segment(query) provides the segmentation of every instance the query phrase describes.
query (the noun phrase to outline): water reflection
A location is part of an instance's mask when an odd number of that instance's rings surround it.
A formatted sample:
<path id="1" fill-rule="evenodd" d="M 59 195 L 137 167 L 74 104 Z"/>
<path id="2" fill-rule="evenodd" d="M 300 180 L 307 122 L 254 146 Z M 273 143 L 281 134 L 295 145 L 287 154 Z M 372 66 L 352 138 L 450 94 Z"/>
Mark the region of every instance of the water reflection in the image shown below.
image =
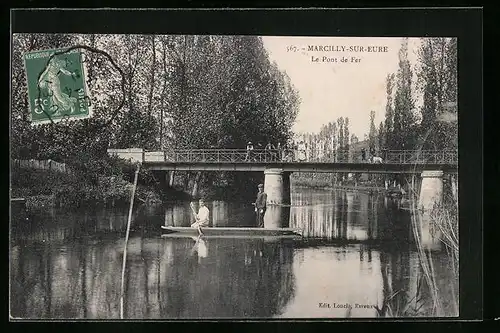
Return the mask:
<path id="1" fill-rule="evenodd" d="M 205 204 L 208 206 L 210 213 L 210 220 L 209 225 L 212 227 L 239 226 L 255 226 L 255 219 L 252 206 L 241 203 L 230 203 L 223 201 L 212 201 Z M 193 203 L 169 204 L 165 207 L 164 220 L 164 225 L 168 226 L 183 227 L 189 227 L 194 221 L 194 214 L 189 204 L 194 204 L 195 211 L 198 211 L 198 202 L 191 202 Z"/>
<path id="2" fill-rule="evenodd" d="M 164 255 L 173 258 L 169 264 L 165 264 L 162 270 L 164 278 L 163 282 L 166 287 L 162 304 L 167 304 L 167 309 L 163 315 L 167 317 L 181 318 L 220 317 L 266 317 L 279 311 L 281 307 L 289 301 L 294 292 L 294 281 L 291 269 L 292 256 L 293 252 L 292 248 L 279 242 L 265 242 L 259 239 L 244 240 L 240 239 L 209 239 L 205 240 L 208 255 L 201 260 L 187 254 L 191 249 L 194 242 L 190 239 L 169 239 L 164 240 L 166 244 L 172 243 L 168 248 L 171 252 L 164 251 Z M 201 296 L 204 302 L 199 302 Z"/>
<path id="3" fill-rule="evenodd" d="M 412 234 L 418 239 L 422 246 L 424 248 L 428 250 L 441 250 L 443 245 L 442 239 L 442 235 L 441 231 L 435 224 L 431 218 L 429 213 L 426 212 L 422 214 L 415 217 L 419 222 L 414 224 L 414 228 L 412 230 Z"/>
<path id="4" fill-rule="evenodd" d="M 264 218 L 264 228 L 285 228 L 289 227 L 290 207 L 278 206 L 269 206 L 266 211 Z"/>
<path id="5" fill-rule="evenodd" d="M 192 218 L 189 203 L 136 209 L 128 246 L 125 280 L 125 318 L 245 318 L 268 317 L 292 318 L 331 317 L 361 317 L 435 315 L 436 301 L 444 315 L 457 314 L 456 300 L 458 277 L 450 268 L 452 264 L 431 233 L 432 226 L 424 223 L 416 230 L 430 250 L 426 255 L 434 270 L 432 282 L 442 295 L 437 301 L 423 272 L 421 255 L 410 242 L 414 235 L 409 213 L 398 209 L 396 201 L 361 193 L 336 191 L 303 191 L 292 193 L 292 207 L 269 207 L 265 217 L 265 227 L 303 227 L 307 236 L 334 239 L 357 240 L 363 242 L 344 246 L 316 244 L 310 241 L 282 241 L 259 238 L 238 239 L 222 238 L 161 238 L 159 225 L 188 226 Z M 37 213 L 28 221 L 14 222 L 10 261 L 11 269 L 11 313 L 13 317 L 32 318 L 63 318 L 118 319 L 120 314 L 120 279 L 127 208 L 89 212 L 74 212 L 56 211 L 46 214 Z M 215 201 L 208 203 L 212 226 L 255 226 L 255 216 L 252 205 Z M 348 303 L 351 307 L 320 307 L 319 303 L 343 305 Z M 366 240 L 379 240 L 383 243 L 371 243 Z M 418 309 L 418 314 L 412 313 L 412 309 Z"/>
<path id="6" fill-rule="evenodd" d="M 302 228 L 306 237 L 318 237 L 330 239 L 340 239 L 357 241 L 374 240 L 410 240 L 409 222 L 410 218 L 409 212 L 402 211 L 397 208 L 397 202 L 383 197 L 352 191 L 337 191 L 323 191 L 322 196 L 317 193 L 305 192 L 294 193 L 292 199 L 293 204 L 290 215 L 290 228 Z"/>
<path id="7" fill-rule="evenodd" d="M 169 226 L 180 227 L 189 226 L 193 220 L 192 213 L 190 209 L 189 205 L 183 204 L 185 205 L 174 205 L 170 206 L 165 209 L 165 225 Z"/>
<path id="8" fill-rule="evenodd" d="M 293 270 L 297 281 L 314 281 L 314 286 L 303 283 L 298 284 L 294 301 L 287 306 L 280 317 L 293 318 L 312 318 L 316 317 L 331 318 L 362 317 L 372 317 L 376 316 L 376 310 L 372 307 L 381 305 L 382 299 L 382 277 L 380 273 L 380 253 L 376 251 L 371 251 L 369 262 L 364 258 L 360 262 L 360 246 L 344 248 L 334 247 L 325 247 L 300 249 L 301 254 L 294 259 Z M 331 307 L 322 307 L 320 303 L 329 304 Z"/>
<path id="9" fill-rule="evenodd" d="M 203 240 L 197 243 L 189 238 L 171 239 L 131 237 L 128 250 L 128 267 L 126 277 L 125 318 L 195 318 L 218 317 L 268 317 L 277 313 L 291 300 L 295 288 L 292 268 L 293 248 L 279 242 L 266 242 L 261 239 L 242 240 L 220 239 Z M 12 313 L 14 317 L 33 318 L 119 318 L 119 299 L 122 246 L 120 238 L 105 244 L 96 243 L 54 247 L 47 246 L 35 248 L 15 247 L 12 263 L 16 268 L 12 273 L 13 288 L 15 292 Z"/>

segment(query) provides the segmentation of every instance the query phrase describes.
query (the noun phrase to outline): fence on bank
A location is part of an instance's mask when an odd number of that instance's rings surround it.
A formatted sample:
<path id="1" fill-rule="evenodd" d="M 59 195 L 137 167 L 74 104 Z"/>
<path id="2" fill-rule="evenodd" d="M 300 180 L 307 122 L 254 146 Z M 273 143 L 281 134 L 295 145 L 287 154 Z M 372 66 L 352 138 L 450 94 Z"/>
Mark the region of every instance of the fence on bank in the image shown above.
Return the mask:
<path id="1" fill-rule="evenodd" d="M 70 174 L 74 171 L 64 163 L 62 163 L 48 159 L 49 160 L 36 160 L 32 159 L 28 160 L 23 160 L 13 159 L 12 162 L 12 167 L 19 169 L 30 169 L 43 170 L 47 170 Z"/>

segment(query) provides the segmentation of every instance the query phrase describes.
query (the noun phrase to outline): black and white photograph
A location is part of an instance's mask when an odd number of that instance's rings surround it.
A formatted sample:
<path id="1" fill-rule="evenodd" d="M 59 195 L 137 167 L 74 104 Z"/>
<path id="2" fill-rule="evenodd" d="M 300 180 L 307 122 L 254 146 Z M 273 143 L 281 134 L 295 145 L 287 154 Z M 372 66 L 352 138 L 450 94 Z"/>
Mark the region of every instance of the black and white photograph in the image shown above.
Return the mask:
<path id="1" fill-rule="evenodd" d="M 458 56 L 456 36 L 380 37 L 178 34 L 147 33 L 141 34 L 59 33 L 15 33 L 11 34 L 10 189 L 9 313 L 11 319 L 104 320 L 264 319 L 363 318 L 456 318 L 460 315 L 458 131 Z"/>

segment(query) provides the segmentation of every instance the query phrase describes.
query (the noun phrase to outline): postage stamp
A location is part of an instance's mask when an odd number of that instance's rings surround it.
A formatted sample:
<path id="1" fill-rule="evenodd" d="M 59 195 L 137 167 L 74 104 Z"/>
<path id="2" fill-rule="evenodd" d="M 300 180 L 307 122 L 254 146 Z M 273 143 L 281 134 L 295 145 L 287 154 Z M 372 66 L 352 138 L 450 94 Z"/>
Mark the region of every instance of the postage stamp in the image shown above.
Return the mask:
<path id="1" fill-rule="evenodd" d="M 84 67 L 82 63 L 82 55 L 80 50 L 76 49 L 65 52 L 68 48 L 62 48 L 58 49 L 41 50 L 24 53 L 24 60 L 27 79 L 28 93 L 30 112 L 32 124 L 36 124 L 60 121 L 64 119 L 79 119 L 91 117 L 91 109 L 89 91 L 86 84 Z"/>

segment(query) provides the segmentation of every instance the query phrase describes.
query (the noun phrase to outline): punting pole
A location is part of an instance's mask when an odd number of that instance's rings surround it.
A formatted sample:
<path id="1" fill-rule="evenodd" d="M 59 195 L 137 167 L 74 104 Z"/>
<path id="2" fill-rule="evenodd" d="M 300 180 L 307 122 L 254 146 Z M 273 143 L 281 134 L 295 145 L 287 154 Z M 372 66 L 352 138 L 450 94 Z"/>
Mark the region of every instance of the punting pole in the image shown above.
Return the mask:
<path id="1" fill-rule="evenodd" d="M 191 201 L 190 206 L 191 210 L 195 218 L 196 224 L 197 220 L 197 215 L 194 209 L 192 202 Z M 203 235 L 203 233 L 201 228 L 198 224 L 198 228 L 199 236 Z"/>
<path id="2" fill-rule="evenodd" d="M 133 189 L 132 190 L 128 219 L 126 233 L 125 243 L 124 247 L 123 258 L 121 278 L 121 289 L 120 312 L 120 318 L 123 319 L 124 317 L 124 279 L 126 263 L 127 250 L 127 246 L 129 237 L 130 226 L 132 217 L 133 207 L 139 172 L 140 168 L 140 164 L 137 164 L 137 168 L 135 172 Z"/>

